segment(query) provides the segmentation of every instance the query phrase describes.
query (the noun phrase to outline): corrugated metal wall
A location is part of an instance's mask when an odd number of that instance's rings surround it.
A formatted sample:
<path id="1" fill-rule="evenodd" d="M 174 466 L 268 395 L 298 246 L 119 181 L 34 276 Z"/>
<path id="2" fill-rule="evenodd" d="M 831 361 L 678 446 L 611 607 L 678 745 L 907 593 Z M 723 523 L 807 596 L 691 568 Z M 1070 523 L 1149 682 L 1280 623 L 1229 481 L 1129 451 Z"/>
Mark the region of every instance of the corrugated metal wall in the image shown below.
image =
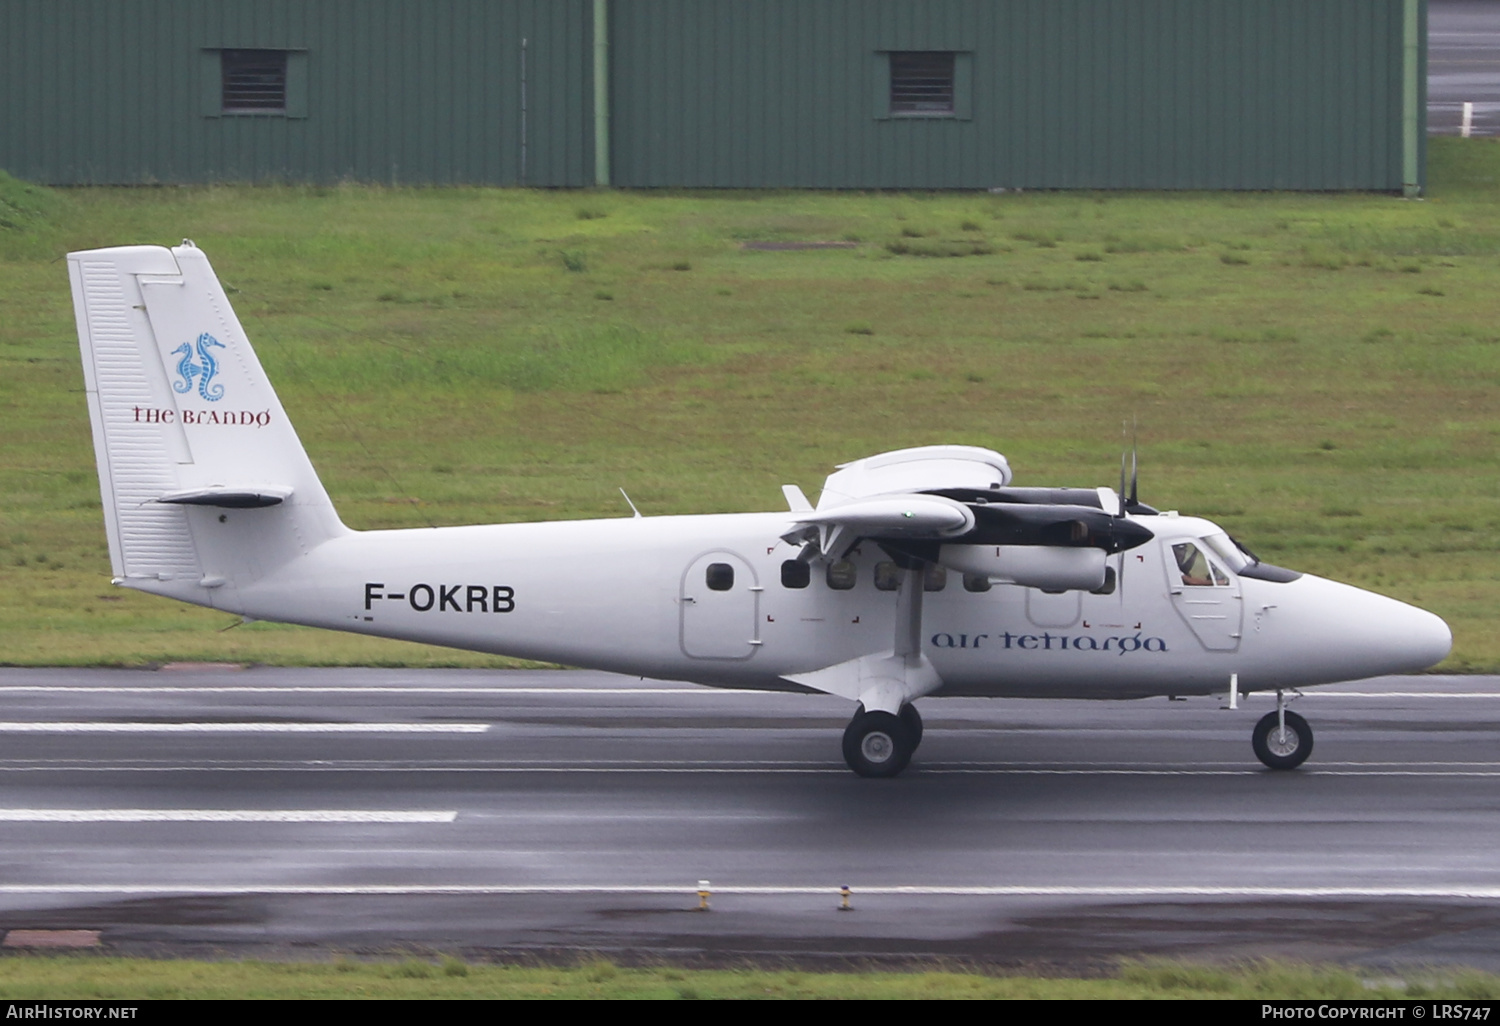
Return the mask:
<path id="1" fill-rule="evenodd" d="M 612 183 L 656 187 L 1401 189 L 1403 0 L 609 0 Z M 0 4 L 0 166 L 23 178 L 55 184 L 265 180 L 518 184 L 521 180 L 520 41 L 528 40 L 527 185 L 576 186 L 594 184 L 592 0 L 3 0 Z M 301 50 L 293 74 L 306 77 L 293 117 L 216 114 L 217 47 Z M 889 85 L 886 53 L 905 49 L 959 52 L 955 118 L 890 118 L 883 111 Z M 1416 114 L 1425 119 L 1425 63 Z M 1419 30 L 1425 62 L 1425 0 Z"/>
<path id="2" fill-rule="evenodd" d="M 590 0 L 5 0 L 0 6 L 0 76 L 6 102 L 0 118 L 0 166 L 20 177 L 53 184 L 289 180 L 515 184 L 521 180 L 520 42 L 528 40 L 527 181 L 551 185 L 593 184 Z M 208 68 L 217 71 L 217 48 L 306 49 L 306 118 L 257 115 L 205 116 Z"/>
<path id="3" fill-rule="evenodd" d="M 990 0 L 616 0 L 613 16 L 613 180 L 627 186 L 914 188 L 1046 187 L 1059 188 L 1401 189 L 1402 0 Z M 877 118 L 885 50 L 948 50 L 972 54 L 969 118 Z"/>

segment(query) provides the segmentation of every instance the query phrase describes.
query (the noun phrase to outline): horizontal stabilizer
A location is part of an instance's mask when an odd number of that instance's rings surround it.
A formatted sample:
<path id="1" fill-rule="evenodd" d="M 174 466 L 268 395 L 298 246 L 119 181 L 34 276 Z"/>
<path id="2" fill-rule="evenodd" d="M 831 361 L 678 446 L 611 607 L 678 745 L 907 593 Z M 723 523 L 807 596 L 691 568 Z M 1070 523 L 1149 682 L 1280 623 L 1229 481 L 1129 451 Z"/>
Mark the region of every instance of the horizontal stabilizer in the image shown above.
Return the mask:
<path id="1" fill-rule="evenodd" d="M 158 498 L 156 502 L 181 505 L 207 506 L 233 509 L 262 508 L 281 504 L 292 496 L 294 489 L 289 486 L 225 487 L 217 487 L 181 490 L 167 493 Z"/>

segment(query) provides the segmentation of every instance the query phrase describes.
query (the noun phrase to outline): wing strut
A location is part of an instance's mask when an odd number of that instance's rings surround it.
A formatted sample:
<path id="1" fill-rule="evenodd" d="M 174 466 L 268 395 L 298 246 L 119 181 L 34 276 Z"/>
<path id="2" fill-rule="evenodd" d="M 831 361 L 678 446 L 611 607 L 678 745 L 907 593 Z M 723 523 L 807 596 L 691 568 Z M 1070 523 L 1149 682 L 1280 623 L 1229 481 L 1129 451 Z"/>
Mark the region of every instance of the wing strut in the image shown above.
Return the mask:
<path id="1" fill-rule="evenodd" d="M 940 687 L 942 682 L 931 662 L 922 652 L 922 617 L 925 564 L 915 561 L 904 571 L 896 602 L 892 649 L 863 656 L 808 673 L 784 675 L 786 679 L 814 689 L 860 702 L 866 711 L 880 711 L 897 714 L 903 705 Z"/>
<path id="2" fill-rule="evenodd" d="M 914 561 L 903 572 L 903 577 L 897 596 L 897 604 L 894 628 L 893 653 L 898 656 L 921 658 L 921 626 L 924 595 L 925 564 Z"/>

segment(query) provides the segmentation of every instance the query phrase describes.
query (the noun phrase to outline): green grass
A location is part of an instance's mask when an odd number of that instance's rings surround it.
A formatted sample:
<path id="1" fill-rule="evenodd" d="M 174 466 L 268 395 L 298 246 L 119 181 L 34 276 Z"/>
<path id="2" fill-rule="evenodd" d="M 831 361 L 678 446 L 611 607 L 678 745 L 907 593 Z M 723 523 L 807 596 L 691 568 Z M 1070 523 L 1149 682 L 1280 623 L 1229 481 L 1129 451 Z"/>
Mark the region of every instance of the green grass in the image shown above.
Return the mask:
<path id="1" fill-rule="evenodd" d="M 0 1000 L 322 998 L 415 999 L 451 998 L 616 999 L 960 999 L 1367 999 L 1420 998 L 1492 1000 L 1500 995 L 1500 977 L 1469 970 L 1433 971 L 1374 981 L 1348 969 L 1271 963 L 1229 968 L 1173 963 L 1146 963 L 1126 967 L 1113 978 L 1071 979 L 986 975 L 965 971 L 847 972 L 625 968 L 601 960 L 575 967 L 525 967 L 470 964 L 456 958 L 411 957 L 395 962 L 335 961 L 298 963 L 170 961 L 119 958 L 9 956 L 0 959 Z"/>
<path id="2" fill-rule="evenodd" d="M 1368 587 L 1438 611 L 1456 630 L 1449 670 L 1500 670 L 1500 329 L 1492 296 L 1500 265 L 1500 144 L 1433 139 L 1430 199 L 1416 203 L 1379 195 L 1026 193 L 1022 194 L 633 193 L 460 189 L 241 187 L 43 190 L 0 176 L 0 663 L 137 664 L 185 659 L 340 664 L 506 665 L 490 657 L 262 624 L 220 632 L 232 618 L 111 588 L 63 254 L 81 247 L 194 238 L 212 259 L 343 517 L 357 528 L 621 515 L 620 485 L 647 514 L 779 508 L 784 481 L 814 492 L 834 463 L 900 446 L 961 441 L 1005 451 L 1023 484 L 1114 484 L 1123 419 L 1139 421 L 1143 500 L 1215 518 L 1269 560 Z M 849 249 L 745 250 L 744 241 L 860 240 Z"/>

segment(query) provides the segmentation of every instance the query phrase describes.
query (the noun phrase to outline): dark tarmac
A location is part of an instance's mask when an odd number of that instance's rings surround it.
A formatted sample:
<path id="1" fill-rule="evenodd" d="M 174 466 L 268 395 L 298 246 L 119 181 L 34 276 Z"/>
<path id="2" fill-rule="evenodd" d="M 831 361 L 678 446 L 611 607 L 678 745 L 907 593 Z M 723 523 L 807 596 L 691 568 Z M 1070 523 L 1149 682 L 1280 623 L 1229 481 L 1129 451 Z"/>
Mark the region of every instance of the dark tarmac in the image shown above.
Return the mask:
<path id="1" fill-rule="evenodd" d="M 1428 130 L 1430 134 L 1459 135 L 1463 101 L 1475 103 L 1472 130 L 1473 136 L 1500 136 L 1500 4 L 1492 0 L 1428 0 Z"/>
<path id="2" fill-rule="evenodd" d="M 99 929 L 103 949 L 122 953 L 278 957 L 444 950 L 471 958 L 567 960 L 600 953 L 624 962 L 833 965 L 947 962 L 1054 972 L 1101 972 L 1127 957 L 1335 959 L 1388 970 L 1443 962 L 1500 971 L 1500 679 L 1485 677 L 1392 678 L 1311 691 L 1295 705 L 1317 732 L 1312 760 L 1292 774 L 1264 771 L 1250 754 L 1249 729 L 1274 703 L 1262 695 L 1229 712 L 1210 699 L 1108 703 L 924 698 L 927 736 L 910 770 L 898 780 L 863 780 L 846 771 L 837 752 L 846 703 L 821 696 L 739 693 L 591 673 L 276 669 L 124 671 L 0 669 L 0 929 Z M 702 879 L 709 880 L 710 912 L 695 911 Z M 854 910 L 836 910 L 847 883 Z"/>

